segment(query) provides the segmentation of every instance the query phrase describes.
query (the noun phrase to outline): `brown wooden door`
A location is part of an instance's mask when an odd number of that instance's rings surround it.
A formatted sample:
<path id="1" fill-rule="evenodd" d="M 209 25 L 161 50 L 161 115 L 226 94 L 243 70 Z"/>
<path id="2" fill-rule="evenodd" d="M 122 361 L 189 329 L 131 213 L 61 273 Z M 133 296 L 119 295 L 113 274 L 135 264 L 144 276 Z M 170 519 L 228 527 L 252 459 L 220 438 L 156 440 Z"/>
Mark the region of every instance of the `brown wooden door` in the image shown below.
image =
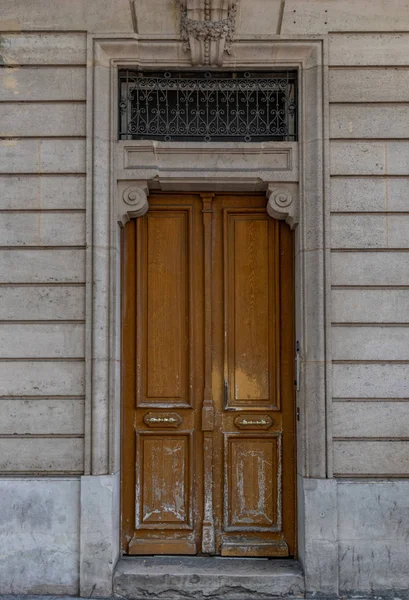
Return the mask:
<path id="1" fill-rule="evenodd" d="M 291 231 L 285 223 L 273 220 L 267 215 L 265 197 L 257 196 L 203 194 L 151 195 L 149 212 L 143 217 L 129 222 L 125 229 L 123 255 L 123 340 L 122 349 L 123 383 L 122 509 L 123 552 L 130 554 L 219 554 L 227 556 L 295 556 L 295 493 L 293 255 Z"/>

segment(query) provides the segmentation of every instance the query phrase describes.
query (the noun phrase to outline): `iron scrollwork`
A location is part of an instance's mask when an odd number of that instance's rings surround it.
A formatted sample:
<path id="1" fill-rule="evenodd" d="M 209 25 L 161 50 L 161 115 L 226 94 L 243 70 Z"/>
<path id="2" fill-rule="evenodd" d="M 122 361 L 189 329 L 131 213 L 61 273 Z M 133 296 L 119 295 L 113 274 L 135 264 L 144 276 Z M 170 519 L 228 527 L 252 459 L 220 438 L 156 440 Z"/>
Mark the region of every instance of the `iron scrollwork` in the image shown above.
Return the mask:
<path id="1" fill-rule="evenodd" d="M 119 140 L 142 139 L 197 141 L 243 141 L 247 142 L 272 141 L 297 141 L 297 103 L 296 74 L 292 72 L 265 73 L 257 72 L 250 73 L 242 72 L 231 73 L 221 72 L 169 72 L 163 73 L 127 71 L 119 72 L 120 96 Z"/>

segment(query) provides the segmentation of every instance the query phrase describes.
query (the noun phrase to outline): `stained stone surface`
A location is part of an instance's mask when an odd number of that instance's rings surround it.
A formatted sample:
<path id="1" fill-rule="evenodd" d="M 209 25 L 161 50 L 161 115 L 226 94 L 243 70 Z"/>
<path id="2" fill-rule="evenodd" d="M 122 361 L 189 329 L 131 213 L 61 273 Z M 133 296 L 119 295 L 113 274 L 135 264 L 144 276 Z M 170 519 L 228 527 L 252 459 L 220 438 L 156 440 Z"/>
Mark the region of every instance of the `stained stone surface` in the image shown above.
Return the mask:
<path id="1" fill-rule="evenodd" d="M 3 477 L 0 482 L 0 591 L 4 594 L 79 594 L 79 512 L 80 482 L 78 478 L 53 479 L 37 478 L 9 478 Z"/>
<path id="2" fill-rule="evenodd" d="M 134 600 L 157 599 L 175 600 L 193 598 L 197 600 L 207 599 L 216 600 L 220 599 L 237 600 L 266 600 L 278 597 L 296 598 L 304 596 L 304 580 L 300 564 L 295 560 L 238 559 L 214 557 L 163 557 L 155 556 L 123 559 L 118 562 L 114 577 L 114 595 Z"/>

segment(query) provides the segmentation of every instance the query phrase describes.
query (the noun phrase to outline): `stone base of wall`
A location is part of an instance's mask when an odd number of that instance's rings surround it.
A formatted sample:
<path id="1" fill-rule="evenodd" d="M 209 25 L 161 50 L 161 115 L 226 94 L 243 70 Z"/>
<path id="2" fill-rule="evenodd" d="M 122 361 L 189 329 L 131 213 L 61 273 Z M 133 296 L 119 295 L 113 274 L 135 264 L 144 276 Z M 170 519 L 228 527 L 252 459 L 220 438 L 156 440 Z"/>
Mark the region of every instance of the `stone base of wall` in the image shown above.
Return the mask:
<path id="1" fill-rule="evenodd" d="M 409 552 L 408 533 L 409 511 L 409 480 L 376 481 L 366 482 L 350 480 L 338 483 L 338 493 L 339 569 L 339 584 L 340 594 L 352 594 L 357 591 L 368 594 L 394 595 L 398 597 L 409 597 Z"/>
<path id="2" fill-rule="evenodd" d="M 319 480 L 305 479 L 300 486 L 302 493 L 299 500 L 304 509 L 304 533 L 300 555 L 304 567 L 307 596 L 321 594 L 328 597 L 354 595 L 409 598 L 409 546 L 408 542 L 409 480 Z"/>
<path id="3" fill-rule="evenodd" d="M 73 478 L 0 478 L 0 594 L 35 594 L 54 595 L 61 594 L 103 597 L 112 595 L 112 577 L 119 551 L 119 476 L 108 476 Z M 409 480 L 343 480 L 299 479 L 299 557 L 304 569 L 306 596 L 374 596 L 409 599 L 409 545 L 407 541 L 407 528 L 409 509 Z"/>
<path id="4" fill-rule="evenodd" d="M 0 479 L 0 594 L 70 594 L 75 595 L 79 593 L 80 504 L 80 478 L 52 478 L 9 478 Z"/>
<path id="5" fill-rule="evenodd" d="M 112 582 L 113 572 L 119 555 L 120 529 L 120 512 L 119 473 L 114 475 L 94 476 L 85 476 L 81 478 L 81 546 L 80 569 L 80 594 L 84 597 L 107 597 L 112 595 Z"/>

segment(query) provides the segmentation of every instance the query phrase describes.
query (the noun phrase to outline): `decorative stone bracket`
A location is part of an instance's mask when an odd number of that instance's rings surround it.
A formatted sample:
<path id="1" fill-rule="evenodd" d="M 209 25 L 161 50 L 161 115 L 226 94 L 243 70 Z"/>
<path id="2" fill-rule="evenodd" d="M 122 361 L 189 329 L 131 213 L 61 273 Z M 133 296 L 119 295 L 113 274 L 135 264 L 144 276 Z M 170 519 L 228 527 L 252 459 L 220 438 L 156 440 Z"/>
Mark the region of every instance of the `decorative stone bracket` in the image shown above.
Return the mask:
<path id="1" fill-rule="evenodd" d="M 181 9 L 180 33 L 184 51 L 190 51 L 193 66 L 215 66 L 222 67 L 224 55 L 231 53 L 231 46 L 234 39 L 237 11 L 239 0 L 175 0 Z"/>
<path id="2" fill-rule="evenodd" d="M 147 181 L 133 180 L 134 181 L 122 182 L 118 185 L 117 198 L 117 221 L 123 228 L 131 218 L 143 216 L 147 212 L 149 207 L 148 198 L 148 185 Z"/>
<path id="3" fill-rule="evenodd" d="M 268 214 L 273 218 L 285 220 L 293 230 L 299 221 L 299 199 L 298 184 L 269 184 L 266 192 L 268 200 L 267 207 Z"/>
<path id="4" fill-rule="evenodd" d="M 124 227 L 130 219 L 145 215 L 149 208 L 148 195 L 148 180 L 129 180 L 118 182 L 117 195 L 117 220 L 120 226 Z M 286 221 L 293 230 L 299 221 L 299 197 L 298 184 L 274 183 L 268 184 L 266 193 L 268 200 L 266 209 L 269 215 L 274 218 Z M 200 188 L 204 185 L 198 182 L 197 185 L 191 183 L 190 190 L 194 191 L 196 187 Z M 214 185 L 217 183 L 212 180 Z"/>

